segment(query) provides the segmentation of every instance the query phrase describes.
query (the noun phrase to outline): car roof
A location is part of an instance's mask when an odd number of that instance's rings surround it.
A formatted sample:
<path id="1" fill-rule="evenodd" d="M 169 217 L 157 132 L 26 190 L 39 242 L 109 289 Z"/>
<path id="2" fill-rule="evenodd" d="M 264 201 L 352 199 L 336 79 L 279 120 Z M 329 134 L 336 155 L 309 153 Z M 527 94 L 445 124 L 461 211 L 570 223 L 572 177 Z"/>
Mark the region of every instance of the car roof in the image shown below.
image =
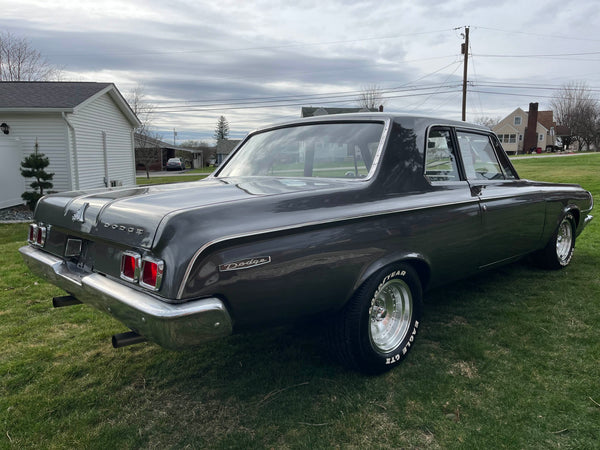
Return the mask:
<path id="1" fill-rule="evenodd" d="M 394 113 L 367 112 L 361 113 L 347 113 L 326 115 L 307 117 L 270 125 L 255 131 L 263 131 L 267 129 L 276 128 L 301 124 L 327 122 L 342 122 L 365 121 L 391 121 L 400 124 L 408 122 L 413 123 L 418 122 L 420 127 L 427 127 L 431 125 L 462 127 L 484 131 L 491 131 L 488 127 L 467 122 L 429 116 Z"/>

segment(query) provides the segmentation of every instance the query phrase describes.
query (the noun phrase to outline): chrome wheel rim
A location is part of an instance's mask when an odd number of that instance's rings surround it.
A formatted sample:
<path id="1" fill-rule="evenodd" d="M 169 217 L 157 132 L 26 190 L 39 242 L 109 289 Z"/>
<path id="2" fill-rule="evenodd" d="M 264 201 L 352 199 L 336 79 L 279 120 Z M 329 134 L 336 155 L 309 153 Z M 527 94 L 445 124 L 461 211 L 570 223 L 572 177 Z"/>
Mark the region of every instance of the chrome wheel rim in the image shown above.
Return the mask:
<path id="1" fill-rule="evenodd" d="M 572 246 L 573 236 L 573 232 L 571 224 L 566 218 L 561 223 L 558 229 L 556 243 L 556 251 L 558 259 L 563 263 L 568 261 Z"/>
<path id="2" fill-rule="evenodd" d="M 371 302 L 371 307 L 369 311 L 369 335 L 372 346 L 378 351 L 382 353 L 388 353 L 394 350 L 402 343 L 409 331 L 411 322 L 413 307 L 413 302 L 411 292 L 409 287 L 403 280 L 395 279 L 386 282 L 379 288 Z"/>

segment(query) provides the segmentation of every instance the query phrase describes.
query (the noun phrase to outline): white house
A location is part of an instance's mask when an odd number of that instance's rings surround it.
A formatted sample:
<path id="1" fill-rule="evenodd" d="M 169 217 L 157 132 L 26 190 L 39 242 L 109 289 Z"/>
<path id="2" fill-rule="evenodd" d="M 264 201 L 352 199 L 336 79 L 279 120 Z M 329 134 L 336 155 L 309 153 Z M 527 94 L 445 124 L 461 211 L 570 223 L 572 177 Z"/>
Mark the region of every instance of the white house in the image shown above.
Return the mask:
<path id="1" fill-rule="evenodd" d="M 37 141 L 39 151 L 49 158 L 50 164 L 46 171 L 54 174 L 53 191 L 88 189 L 135 184 L 134 130 L 141 123 L 113 83 L 76 82 L 0 82 L 0 208 L 22 204 L 21 195 L 32 180 L 21 177 L 19 167 L 24 157 L 34 152 Z"/>

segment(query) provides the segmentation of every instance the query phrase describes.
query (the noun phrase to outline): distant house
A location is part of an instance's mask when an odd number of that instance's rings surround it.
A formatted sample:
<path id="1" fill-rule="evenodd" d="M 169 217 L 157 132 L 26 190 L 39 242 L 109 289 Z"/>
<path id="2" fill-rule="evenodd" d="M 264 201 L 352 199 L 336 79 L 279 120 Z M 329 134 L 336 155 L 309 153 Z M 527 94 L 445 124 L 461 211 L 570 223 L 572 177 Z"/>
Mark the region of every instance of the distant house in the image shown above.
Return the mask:
<path id="1" fill-rule="evenodd" d="M 113 83 L 76 82 L 0 82 L 0 124 L 6 124 L 6 133 L 0 133 L 0 152 L 2 163 L 0 167 L 0 207 L 7 207 L 23 203 L 20 196 L 31 181 L 22 178 L 19 171 L 20 163 L 25 156 L 34 152 L 36 141 L 40 152 L 46 155 L 50 162 L 46 172 L 54 173 L 53 190 L 58 191 L 86 189 L 135 184 L 135 171 L 133 131 L 141 123 Z"/>
<path id="2" fill-rule="evenodd" d="M 220 164 L 226 159 L 231 152 L 242 140 L 238 140 L 224 139 L 217 142 L 216 151 L 216 159 L 215 163 Z"/>
<path id="3" fill-rule="evenodd" d="M 383 111 L 382 106 L 378 111 L 377 109 L 359 108 L 344 108 L 322 107 L 301 107 L 301 117 L 309 117 L 325 115 L 338 114 L 352 113 L 365 112 L 372 112 Z"/>
<path id="4" fill-rule="evenodd" d="M 512 154 L 527 152 L 534 148 L 542 148 L 543 150 L 557 146 L 558 138 L 569 135 L 569 130 L 561 126 L 557 126 L 553 118 L 553 111 L 537 111 L 537 103 L 531 103 L 529 113 L 520 108 L 516 109 L 497 124 L 493 128 L 506 152 Z M 528 133 L 530 115 L 532 115 L 533 123 L 536 129 Z M 525 138 L 529 134 L 529 139 Z"/>
<path id="5" fill-rule="evenodd" d="M 176 152 L 184 152 L 188 155 L 183 159 L 188 162 L 192 168 L 198 168 L 203 167 L 204 161 L 204 149 L 192 149 L 171 144 L 161 140 L 153 138 L 143 134 L 135 133 L 135 152 L 136 170 L 144 170 L 148 164 L 148 170 L 155 171 L 161 171 L 166 165 L 168 159 L 176 156 Z"/>

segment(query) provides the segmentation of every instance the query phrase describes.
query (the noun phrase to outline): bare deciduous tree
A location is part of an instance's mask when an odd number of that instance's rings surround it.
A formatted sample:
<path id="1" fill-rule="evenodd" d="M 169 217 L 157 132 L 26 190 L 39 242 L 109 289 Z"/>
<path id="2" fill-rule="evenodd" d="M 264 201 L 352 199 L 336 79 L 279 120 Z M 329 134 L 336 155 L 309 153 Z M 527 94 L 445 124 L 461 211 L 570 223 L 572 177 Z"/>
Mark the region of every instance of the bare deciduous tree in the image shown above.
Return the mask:
<path id="1" fill-rule="evenodd" d="M 140 164 L 144 165 L 147 178 L 149 178 L 149 169 L 152 164 L 158 160 L 162 163 L 162 156 L 160 144 L 161 136 L 146 129 L 141 135 L 138 131 L 135 134 L 135 158 L 136 164 Z"/>
<path id="2" fill-rule="evenodd" d="M 0 32 L 0 81 L 42 81 L 59 80 L 63 71 L 51 64 L 43 57 L 41 53 L 32 47 L 27 39 L 18 37 L 8 32 Z"/>
<path id="3" fill-rule="evenodd" d="M 130 90 L 127 96 L 127 101 L 134 112 L 142 124 L 141 127 L 136 131 L 140 132 L 140 128 L 150 129 L 151 125 L 151 118 L 155 108 L 155 106 L 147 100 L 144 87 L 141 85 L 137 85 L 136 87 Z"/>
<path id="4" fill-rule="evenodd" d="M 380 106 L 385 106 L 385 100 L 381 88 L 377 85 L 371 85 L 363 88 L 357 100 L 361 108 L 366 108 L 370 110 L 378 110 Z"/>
<path id="5" fill-rule="evenodd" d="M 157 133 L 152 131 L 151 126 L 151 118 L 155 108 L 153 104 L 147 101 L 145 92 L 143 86 L 138 85 L 130 91 L 127 96 L 127 101 L 134 112 L 142 124 L 136 129 L 135 146 L 135 154 L 136 164 L 143 164 L 146 171 L 147 178 L 149 178 L 149 166 L 158 159 L 161 163 L 162 156 L 160 153 L 160 145 L 156 142 L 163 138 Z"/>
<path id="6" fill-rule="evenodd" d="M 494 117 L 488 116 L 480 116 L 476 118 L 475 118 L 473 122 L 473 123 L 485 126 L 491 129 L 497 125 L 499 124 L 502 119 L 498 116 Z"/>
<path id="7" fill-rule="evenodd" d="M 555 119 L 558 125 L 562 125 L 569 128 L 571 132 L 571 138 L 579 144 L 581 150 L 584 146 L 589 149 L 592 143 L 596 141 L 600 132 L 599 126 L 600 106 L 597 99 L 593 96 L 592 92 L 585 82 L 571 82 L 563 85 L 561 89 L 555 93 L 554 97 L 551 101 L 551 107 L 554 113 Z"/>

